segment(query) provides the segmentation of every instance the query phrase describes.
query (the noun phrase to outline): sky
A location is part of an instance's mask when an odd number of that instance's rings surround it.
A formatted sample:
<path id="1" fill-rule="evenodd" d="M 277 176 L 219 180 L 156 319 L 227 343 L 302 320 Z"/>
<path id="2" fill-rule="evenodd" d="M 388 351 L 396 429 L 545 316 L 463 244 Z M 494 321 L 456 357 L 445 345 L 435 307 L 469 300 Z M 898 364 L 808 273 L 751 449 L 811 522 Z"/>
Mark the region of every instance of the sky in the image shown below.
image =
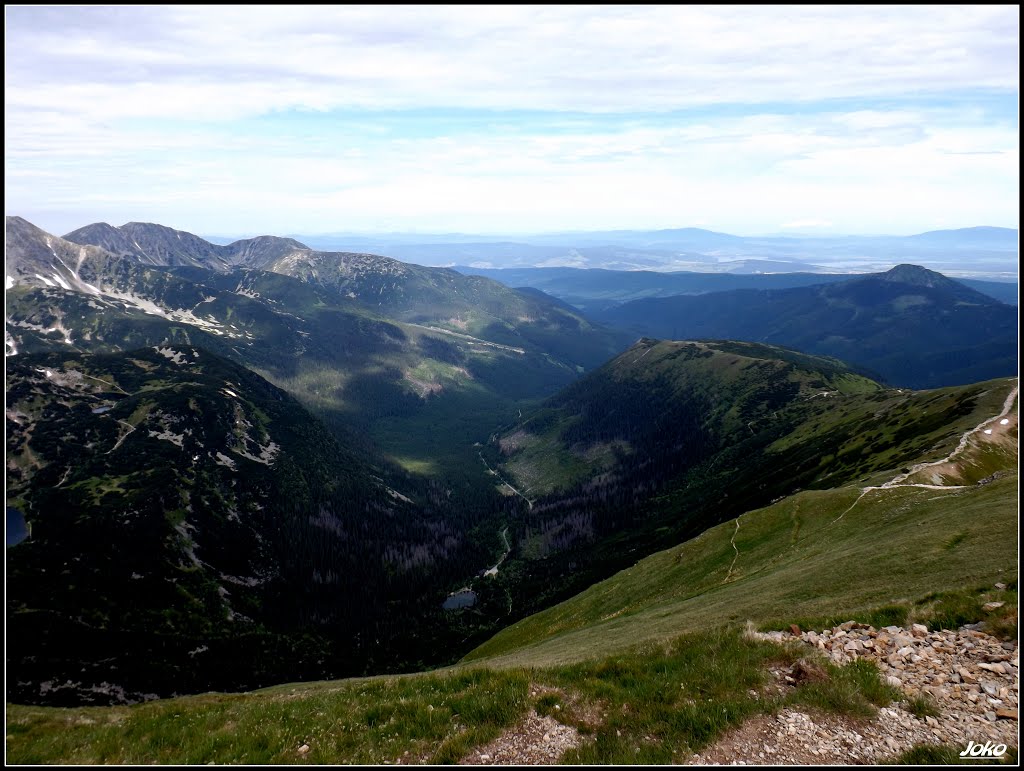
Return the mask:
<path id="1" fill-rule="evenodd" d="M 738 234 L 903 234 L 976 225 L 1019 226 L 1019 6 L 942 6 L 927 7 L 462 6 L 158 7 L 5 7 L 5 209 L 57 234 L 94 222 L 151 221 L 205 235 L 425 232 L 520 233 L 584 230 L 698 227 Z"/>

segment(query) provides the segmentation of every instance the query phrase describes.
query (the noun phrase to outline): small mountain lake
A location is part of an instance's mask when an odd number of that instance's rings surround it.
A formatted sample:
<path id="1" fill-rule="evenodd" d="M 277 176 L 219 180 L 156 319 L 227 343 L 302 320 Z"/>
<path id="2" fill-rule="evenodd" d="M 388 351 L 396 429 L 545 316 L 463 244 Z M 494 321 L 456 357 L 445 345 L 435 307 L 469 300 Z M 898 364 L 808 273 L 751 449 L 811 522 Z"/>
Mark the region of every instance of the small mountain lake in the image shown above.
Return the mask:
<path id="1" fill-rule="evenodd" d="M 471 589 L 471 585 L 449 595 L 441 607 L 446 610 L 455 610 L 473 606 L 477 600 L 477 594 Z M 494 566 L 478 573 L 478 577 L 496 577 L 500 566 L 512 551 L 507 535 L 508 528 L 506 525 L 499 534 L 504 542 L 505 551 Z"/>
<path id="2" fill-rule="evenodd" d="M 6 545 L 10 546 L 18 544 L 26 538 L 28 534 L 28 529 L 23 514 L 17 509 L 11 507 L 7 507 L 6 512 Z"/>
<path id="3" fill-rule="evenodd" d="M 476 603 L 477 597 L 476 593 L 468 589 L 463 589 L 448 596 L 442 607 L 446 610 L 452 610 L 466 607 L 470 607 Z"/>

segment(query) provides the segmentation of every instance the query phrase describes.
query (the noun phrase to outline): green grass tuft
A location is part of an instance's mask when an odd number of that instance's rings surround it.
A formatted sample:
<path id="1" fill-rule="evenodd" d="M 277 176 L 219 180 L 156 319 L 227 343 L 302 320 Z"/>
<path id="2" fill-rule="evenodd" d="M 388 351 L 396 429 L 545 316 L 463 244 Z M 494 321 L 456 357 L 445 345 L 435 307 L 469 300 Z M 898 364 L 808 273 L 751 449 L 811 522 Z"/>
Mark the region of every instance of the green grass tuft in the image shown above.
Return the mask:
<path id="1" fill-rule="evenodd" d="M 920 599 L 912 610 L 911 616 L 914 622 L 927 624 L 929 628 L 955 630 L 967 624 L 984 622 L 986 632 L 1005 640 L 1017 640 L 1018 624 L 1018 596 L 1015 580 L 1003 590 L 994 589 L 991 585 L 940 592 L 934 592 Z M 1000 607 L 986 610 L 985 605 L 991 602 L 1002 602 Z"/>
<path id="2" fill-rule="evenodd" d="M 535 710 L 539 715 L 544 716 L 552 715 L 558 713 L 560 709 L 556 710 L 556 706 L 561 708 L 560 700 L 557 694 L 547 693 L 539 697 L 535 705 Z"/>
<path id="3" fill-rule="evenodd" d="M 458 760 L 475 745 L 491 740 L 526 714 L 528 679 L 524 672 L 473 670 L 453 673 L 276 687 L 247 694 L 212 694 L 159 701 L 127 707 L 62 709 L 7 706 L 8 760 L 13 763 L 203 764 L 208 763 L 280 764 L 297 762 L 378 764 L 395 761 L 405 753 L 437 763 Z"/>
<path id="4" fill-rule="evenodd" d="M 941 714 L 940 710 L 934 701 L 924 696 L 917 696 L 907 700 L 906 709 L 912 714 L 919 719 L 923 719 L 926 717 L 938 718 Z"/>
<path id="5" fill-rule="evenodd" d="M 961 531 L 948 540 L 945 545 L 946 549 L 951 551 L 968 537 L 968 533 L 965 531 Z"/>
<path id="6" fill-rule="evenodd" d="M 800 705 L 828 712 L 868 718 L 875 715 L 877 707 L 886 705 L 900 698 L 900 691 L 883 682 L 874 663 L 865 659 L 859 659 L 842 668 L 830 663 L 826 663 L 827 679 L 815 682 L 804 683 L 787 698 L 787 704 Z"/>
<path id="7" fill-rule="evenodd" d="M 892 625 L 905 627 L 911 609 L 910 603 L 898 605 L 892 604 L 848 613 L 794 618 L 783 617 L 762 622 L 757 627 L 759 631 L 787 630 L 794 624 L 802 630 L 812 630 L 819 631 L 832 628 L 851 620 L 879 628 Z"/>

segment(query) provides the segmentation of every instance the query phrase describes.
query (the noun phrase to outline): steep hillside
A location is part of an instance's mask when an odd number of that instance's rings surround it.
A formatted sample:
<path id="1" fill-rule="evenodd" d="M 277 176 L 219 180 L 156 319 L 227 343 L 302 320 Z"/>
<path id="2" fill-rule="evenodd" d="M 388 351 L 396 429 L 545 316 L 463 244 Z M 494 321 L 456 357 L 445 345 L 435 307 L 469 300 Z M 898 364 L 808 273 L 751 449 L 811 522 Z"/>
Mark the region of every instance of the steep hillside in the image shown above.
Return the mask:
<path id="1" fill-rule="evenodd" d="M 566 489 L 631 464 L 645 469 L 644 476 L 670 474 L 762 429 L 761 421 L 790 420 L 786 411 L 806 412 L 801 402 L 880 390 L 880 386 L 834 360 L 803 355 L 768 346 L 721 342 L 661 342 L 644 338 L 606 365 L 566 388 L 498 441 L 504 466 L 533 498 Z"/>
<path id="2" fill-rule="evenodd" d="M 55 287 L 97 295 L 99 291 L 77 275 L 85 264 L 95 272 L 104 270 L 107 265 L 119 263 L 107 250 L 98 247 L 75 244 L 47 233 L 21 218 L 8 216 L 5 222 L 5 290 L 20 285 L 39 287 Z"/>
<path id="3" fill-rule="evenodd" d="M 660 337 L 696 339 L 705 338 L 748 340 L 786 346 L 814 354 L 832 356 L 873 371 L 890 384 L 904 387 L 925 388 L 967 383 L 1015 373 L 1017 366 L 1017 310 L 936 273 L 913 265 L 902 265 L 882 274 L 872 274 L 826 285 L 775 290 L 740 290 L 702 295 L 637 300 L 598 314 L 600 321 L 639 333 Z"/>
<path id="4" fill-rule="evenodd" d="M 422 267 L 375 255 L 338 252 L 307 252 L 294 252 L 270 264 L 267 268 L 329 289 L 343 296 L 350 297 L 385 315 L 407 322 L 439 327 L 456 334 L 465 334 L 495 343 L 544 351 L 557 360 L 581 369 L 596 366 L 618 351 L 624 343 L 622 336 L 596 327 L 574 310 L 545 297 L 518 292 L 490 279 L 463 275 L 450 269 Z"/>
<path id="5" fill-rule="evenodd" d="M 494 438 L 483 454 L 499 479 L 528 503 L 509 532 L 514 547 L 484 599 L 504 593 L 510 614 L 528 612 L 565 598 L 649 554 L 696 535 L 717 524 L 803 489 L 831 489 L 868 474 L 900 466 L 955 440 L 955 425 L 977 412 L 990 388 L 984 384 L 919 393 L 884 389 L 835 362 L 758 344 L 713 342 L 696 343 L 641 341 L 616 360 L 588 375 Z"/>
<path id="6" fill-rule="evenodd" d="M 489 547 L 470 537 L 472 508 L 454 512 L 440 492 L 387 468 L 371 465 L 358 449 L 341 445 L 290 396 L 244 368 L 192 346 L 168 345 L 109 355 L 56 353 L 19 356 L 7 361 L 7 504 L 24 514 L 29 538 L 8 549 L 7 598 L 9 695 L 19 700 L 64 703 L 137 700 L 147 694 L 253 687 L 300 677 L 363 673 L 446 656 L 446 647 L 424 652 L 419 645 L 438 625 L 445 588 L 469 562 L 489 559 Z"/>
<path id="7" fill-rule="evenodd" d="M 972 411 L 947 418 L 948 437 L 910 461 L 857 477 L 856 483 L 802 491 L 713 528 L 682 544 L 651 556 L 562 603 L 511 626 L 466 657 L 466 661 L 485 661 L 492 666 L 553 665 L 625 648 L 645 640 L 669 639 L 680 633 L 751 620 L 765 628 L 787 628 L 792 622 L 818 629 L 855 616 L 878 624 L 906 622 L 908 614 L 921 621 L 941 611 L 943 592 L 1017 582 L 1017 479 L 1019 412 L 1016 380 L 1001 380 L 978 385 Z M 911 398 L 884 410 L 907 420 L 934 420 L 942 412 L 914 416 L 916 403 Z"/>

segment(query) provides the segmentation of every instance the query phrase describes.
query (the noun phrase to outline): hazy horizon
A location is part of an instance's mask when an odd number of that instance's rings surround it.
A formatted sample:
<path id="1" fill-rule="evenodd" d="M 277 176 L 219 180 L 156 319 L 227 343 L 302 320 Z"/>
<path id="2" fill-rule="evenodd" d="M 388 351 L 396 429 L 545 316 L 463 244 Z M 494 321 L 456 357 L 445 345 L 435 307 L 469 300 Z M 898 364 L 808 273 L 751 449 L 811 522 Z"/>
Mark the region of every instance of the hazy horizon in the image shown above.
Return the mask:
<path id="1" fill-rule="evenodd" d="M 681 230 L 696 230 L 719 234 L 750 238 L 838 239 L 851 238 L 898 238 L 939 231 L 967 230 L 989 228 L 1019 231 L 1018 227 L 1009 227 L 985 224 L 969 225 L 956 228 L 935 228 L 925 231 L 913 230 L 905 232 L 849 233 L 842 232 L 814 233 L 801 231 L 789 232 L 745 232 L 741 230 L 727 231 L 691 225 L 685 225 L 645 228 L 633 228 L 555 229 L 543 231 L 522 230 L 518 231 L 473 231 L 414 229 L 400 230 L 372 230 L 344 229 L 300 232 L 296 231 L 278 232 L 252 230 L 235 233 L 227 232 L 197 232 L 166 222 L 124 218 L 112 222 L 108 220 L 96 220 L 74 224 L 66 229 L 48 227 L 46 222 L 35 220 L 16 211 L 7 211 L 4 216 L 19 216 L 51 234 L 61 236 L 92 224 L 105 223 L 118 228 L 130 222 L 144 222 L 191 233 L 205 239 L 223 240 L 227 239 L 240 240 L 264 236 L 291 237 L 338 237 L 349 236 L 369 238 L 431 236 L 473 237 L 478 236 L 489 239 L 569 236 L 621 232 L 651 232 Z"/>

